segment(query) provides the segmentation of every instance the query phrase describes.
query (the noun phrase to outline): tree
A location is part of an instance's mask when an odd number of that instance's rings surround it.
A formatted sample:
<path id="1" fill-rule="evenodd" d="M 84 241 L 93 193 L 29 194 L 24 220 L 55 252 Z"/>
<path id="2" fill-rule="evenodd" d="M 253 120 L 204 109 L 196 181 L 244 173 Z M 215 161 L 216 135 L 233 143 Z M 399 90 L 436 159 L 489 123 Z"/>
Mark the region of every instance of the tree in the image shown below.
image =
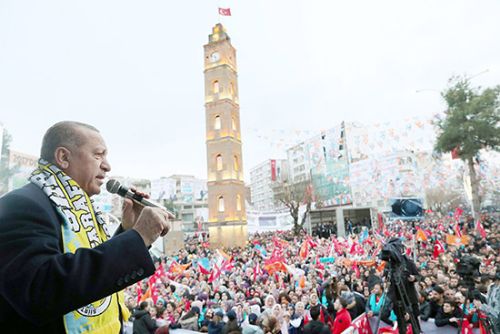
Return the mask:
<path id="1" fill-rule="evenodd" d="M 10 148 L 10 144 L 12 140 L 12 136 L 4 128 L 3 134 L 0 161 L 0 196 L 8 191 L 8 187 L 9 179 L 16 173 L 16 168 L 10 168 L 9 164 Z"/>
<path id="2" fill-rule="evenodd" d="M 312 185 L 310 181 L 306 181 L 290 184 L 285 181 L 276 184 L 273 188 L 275 201 L 281 203 L 288 209 L 293 220 L 293 231 L 297 236 L 303 228 L 308 214 L 309 214 L 313 200 L 313 196 Z M 305 210 L 299 222 L 299 209 L 301 205 L 305 205 Z"/>
<path id="3" fill-rule="evenodd" d="M 445 189 L 441 187 L 436 187 L 425 190 L 425 195 L 427 207 L 428 208 L 441 213 L 445 214 L 453 210 L 463 204 L 463 195 L 455 190 L 451 189 Z"/>
<path id="4" fill-rule="evenodd" d="M 472 211 L 475 216 L 480 209 L 479 188 L 479 181 L 474 166 L 474 162 L 478 157 L 481 150 L 500 150 L 500 102 L 499 98 L 500 92 L 500 86 L 484 89 L 471 87 L 468 79 L 464 77 L 452 77 L 449 82 L 449 87 L 441 93 L 447 104 L 447 108 L 444 117 L 438 117 L 436 124 L 438 128 L 438 134 L 435 146 L 436 151 L 442 153 L 452 152 L 452 154 L 459 157 L 468 165 L 472 191 Z"/>

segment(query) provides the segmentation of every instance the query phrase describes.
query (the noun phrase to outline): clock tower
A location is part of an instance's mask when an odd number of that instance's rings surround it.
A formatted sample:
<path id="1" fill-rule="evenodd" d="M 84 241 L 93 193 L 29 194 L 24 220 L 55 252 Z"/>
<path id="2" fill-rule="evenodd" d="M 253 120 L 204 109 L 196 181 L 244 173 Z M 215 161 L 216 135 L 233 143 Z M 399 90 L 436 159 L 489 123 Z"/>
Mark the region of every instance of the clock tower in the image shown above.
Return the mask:
<path id="1" fill-rule="evenodd" d="M 206 115 L 206 136 L 207 158 L 209 222 L 210 243 L 212 247 L 221 247 L 244 246 L 247 240 L 247 227 L 245 205 L 245 192 L 243 176 L 242 146 L 241 139 L 237 77 L 236 52 L 222 24 L 218 23 L 213 27 L 212 32 L 209 36 L 209 43 L 204 46 L 205 107 Z"/>

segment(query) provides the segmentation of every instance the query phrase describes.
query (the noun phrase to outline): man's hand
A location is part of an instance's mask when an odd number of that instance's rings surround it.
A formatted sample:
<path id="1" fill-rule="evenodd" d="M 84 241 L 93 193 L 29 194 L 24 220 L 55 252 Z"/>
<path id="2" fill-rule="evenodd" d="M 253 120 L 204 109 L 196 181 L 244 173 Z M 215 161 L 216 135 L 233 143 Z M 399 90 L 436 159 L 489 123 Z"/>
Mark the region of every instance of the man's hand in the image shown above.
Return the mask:
<path id="1" fill-rule="evenodd" d="M 368 317 L 372 317 L 373 316 L 373 312 L 371 311 L 370 310 L 367 314 Z"/>
<path id="2" fill-rule="evenodd" d="M 124 230 L 130 229 L 134 226 L 144 207 L 144 206 L 137 203 L 128 198 L 124 198 L 123 202 L 122 213 L 122 226 Z M 151 198 L 148 194 L 141 192 L 137 191 L 135 188 L 131 187 L 130 190 L 135 193 L 147 199 Z"/>
<path id="3" fill-rule="evenodd" d="M 170 223 L 168 220 L 168 214 L 164 211 L 158 208 L 144 207 L 142 211 L 137 219 L 137 221 L 133 227 L 142 237 L 146 246 L 148 247 L 160 236 L 164 236 L 169 232 L 170 228 Z"/>

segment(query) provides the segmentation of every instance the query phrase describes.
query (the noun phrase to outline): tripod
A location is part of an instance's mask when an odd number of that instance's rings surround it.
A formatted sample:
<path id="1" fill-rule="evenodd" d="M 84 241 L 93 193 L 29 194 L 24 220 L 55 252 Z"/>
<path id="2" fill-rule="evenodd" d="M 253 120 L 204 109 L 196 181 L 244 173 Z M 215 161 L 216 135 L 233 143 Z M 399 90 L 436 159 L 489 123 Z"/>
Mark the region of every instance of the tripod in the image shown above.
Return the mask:
<path id="1" fill-rule="evenodd" d="M 379 329 L 382 316 L 388 304 L 387 300 L 390 294 L 396 297 L 393 301 L 394 305 L 394 310 L 397 317 L 398 328 L 399 334 L 405 334 L 407 329 L 408 324 L 404 315 L 409 314 L 409 324 L 411 325 L 414 334 L 420 334 L 421 331 L 419 323 L 413 312 L 412 305 L 405 286 L 403 283 L 403 267 L 399 264 L 394 264 L 389 260 L 389 270 L 387 271 L 386 278 L 387 285 L 383 293 L 386 297 L 381 308 L 374 333 L 377 334 Z"/>

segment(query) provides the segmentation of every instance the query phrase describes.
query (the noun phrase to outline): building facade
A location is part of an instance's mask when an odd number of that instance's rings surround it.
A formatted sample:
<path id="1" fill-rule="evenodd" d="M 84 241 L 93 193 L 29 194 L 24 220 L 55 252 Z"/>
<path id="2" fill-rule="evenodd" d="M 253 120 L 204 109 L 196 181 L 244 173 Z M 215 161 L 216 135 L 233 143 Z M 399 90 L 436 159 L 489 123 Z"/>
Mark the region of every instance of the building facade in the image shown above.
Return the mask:
<path id="1" fill-rule="evenodd" d="M 279 204 L 274 202 L 274 196 L 273 185 L 287 180 L 288 170 L 288 160 L 284 159 L 269 159 L 251 169 L 250 173 L 252 205 L 252 209 L 258 211 L 273 211 L 281 207 Z"/>
<path id="2" fill-rule="evenodd" d="M 187 233 L 204 232 L 208 231 L 208 205 L 207 180 L 199 179 L 191 175 L 173 175 L 166 178 L 155 179 L 151 181 L 151 198 L 164 205 L 175 213 L 177 220 L 182 221 L 182 230 Z"/>
<path id="3" fill-rule="evenodd" d="M 209 37 L 209 43 L 204 46 L 205 107 L 206 117 L 206 136 L 207 158 L 209 225 L 211 247 L 230 246 L 243 246 L 247 239 L 247 232 L 245 202 L 245 187 L 243 177 L 243 169 L 241 131 L 240 122 L 237 74 L 236 51 L 232 45 L 230 38 L 221 23 L 214 26 Z"/>
<path id="4" fill-rule="evenodd" d="M 296 183 L 305 181 L 310 180 L 311 176 L 310 171 L 311 170 L 309 154 L 307 142 L 302 142 L 286 150 L 289 169 L 289 173 L 288 174 L 290 182 Z"/>

